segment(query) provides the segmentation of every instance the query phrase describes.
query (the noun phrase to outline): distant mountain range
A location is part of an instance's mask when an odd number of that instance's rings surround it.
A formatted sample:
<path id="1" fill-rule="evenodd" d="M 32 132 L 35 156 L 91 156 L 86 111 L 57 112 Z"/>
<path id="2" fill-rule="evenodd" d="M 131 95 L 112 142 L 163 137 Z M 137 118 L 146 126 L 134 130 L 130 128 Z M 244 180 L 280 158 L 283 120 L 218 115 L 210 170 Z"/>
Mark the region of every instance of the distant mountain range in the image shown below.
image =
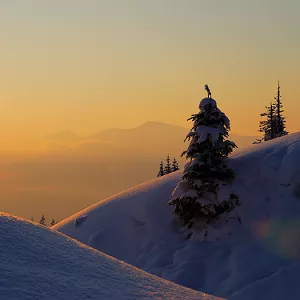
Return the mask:
<path id="1" fill-rule="evenodd" d="M 88 136 L 81 136 L 69 130 L 65 130 L 44 137 L 41 141 L 46 148 L 45 152 L 36 156 L 25 157 L 21 159 L 14 160 L 9 164 L 2 165 L 2 186 L 0 186 L 1 206 L 4 211 L 29 218 L 33 216 L 35 220 L 39 218 L 43 212 L 47 217 L 52 216 L 56 219 L 60 219 L 74 213 L 99 199 L 104 198 L 156 177 L 159 169 L 160 161 L 166 159 L 167 155 L 178 160 L 181 170 L 186 162 L 180 155 L 188 147 L 188 142 L 183 142 L 190 129 L 159 122 L 147 122 L 137 127 L 129 129 L 120 129 L 114 128 L 97 132 Z M 240 149 L 250 145 L 257 137 L 241 136 L 233 134 L 229 137 L 238 144 Z M 66 203 L 73 203 L 67 206 Z"/>
<path id="2" fill-rule="evenodd" d="M 79 148 L 83 148 L 91 150 L 95 148 L 101 152 L 101 149 L 108 149 L 112 152 L 114 147 L 117 150 L 127 150 L 137 152 L 149 153 L 165 155 L 167 154 L 178 155 L 187 147 L 187 143 L 183 143 L 186 136 L 190 129 L 161 122 L 149 121 L 137 127 L 126 129 L 113 128 L 96 132 L 86 137 L 81 137 L 75 133 L 69 130 L 66 130 L 44 137 L 44 139 L 52 142 L 75 145 L 77 149 Z M 258 136 L 243 136 L 234 134 L 230 134 L 230 140 L 233 140 L 237 144 L 239 149 L 244 148 L 252 144 L 257 137 Z"/>

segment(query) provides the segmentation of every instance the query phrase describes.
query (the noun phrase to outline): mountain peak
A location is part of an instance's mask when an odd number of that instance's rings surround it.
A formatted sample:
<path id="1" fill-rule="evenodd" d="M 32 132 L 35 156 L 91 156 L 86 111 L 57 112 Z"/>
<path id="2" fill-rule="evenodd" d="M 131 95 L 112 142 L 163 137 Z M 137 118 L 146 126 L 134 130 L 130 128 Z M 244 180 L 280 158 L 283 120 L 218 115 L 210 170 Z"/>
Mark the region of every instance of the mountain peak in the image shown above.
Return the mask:
<path id="1" fill-rule="evenodd" d="M 158 128 L 167 127 L 172 128 L 179 127 L 183 128 L 180 126 L 171 124 L 163 122 L 157 121 L 148 121 L 144 123 L 137 127 L 135 128 Z"/>

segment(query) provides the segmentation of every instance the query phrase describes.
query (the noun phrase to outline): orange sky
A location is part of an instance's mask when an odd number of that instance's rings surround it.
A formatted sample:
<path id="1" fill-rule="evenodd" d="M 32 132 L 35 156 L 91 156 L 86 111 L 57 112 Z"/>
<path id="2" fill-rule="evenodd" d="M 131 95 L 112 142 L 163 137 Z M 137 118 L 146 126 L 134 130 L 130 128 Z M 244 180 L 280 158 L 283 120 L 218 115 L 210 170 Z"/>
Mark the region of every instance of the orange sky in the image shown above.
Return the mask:
<path id="1" fill-rule="evenodd" d="M 162 0 L 140 1 L 135 0 L 87 1 L 72 0 L 50 1 L 30 0 L 26 1 L 8 0 L 0 3 L 0 18 L 1 22 L 0 117 L 1 150 L 15 149 L 22 150 L 35 148 L 41 136 L 67 128 L 83 135 L 105 128 L 115 127 L 126 128 L 136 126 L 148 120 L 155 120 L 190 127 L 186 119 L 197 110 L 199 100 L 205 96 L 203 85 L 208 83 L 220 107 L 231 119 L 233 133 L 248 135 L 257 135 L 259 115 L 275 96 L 277 80 L 280 78 L 288 131 L 293 132 L 300 130 L 298 118 L 298 102 L 300 95 L 298 84 L 300 65 L 300 21 L 297 14 L 300 8 L 300 1 L 258 0 L 248 1 L 232 0 L 224 1 Z"/>

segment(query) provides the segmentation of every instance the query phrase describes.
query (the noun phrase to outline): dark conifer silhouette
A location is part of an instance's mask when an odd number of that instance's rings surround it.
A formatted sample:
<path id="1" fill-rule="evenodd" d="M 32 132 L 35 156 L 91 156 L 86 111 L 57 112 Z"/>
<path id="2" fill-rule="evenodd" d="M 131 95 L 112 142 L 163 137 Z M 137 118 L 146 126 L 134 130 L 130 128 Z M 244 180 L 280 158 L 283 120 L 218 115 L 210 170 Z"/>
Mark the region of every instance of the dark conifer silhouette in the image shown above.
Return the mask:
<path id="1" fill-rule="evenodd" d="M 42 215 L 39 223 L 42 225 L 46 225 L 45 221 L 47 220 L 45 219 L 44 215 Z"/>
<path id="2" fill-rule="evenodd" d="M 177 160 L 174 158 L 171 168 L 171 172 L 175 172 L 175 171 L 179 170 L 179 166 Z"/>
<path id="3" fill-rule="evenodd" d="M 266 118 L 264 120 L 260 121 L 259 126 L 259 131 L 263 133 L 263 137 L 261 139 L 257 139 L 253 144 L 257 144 L 262 142 L 271 140 L 275 138 L 283 136 L 289 134 L 285 129 L 285 119 L 282 114 L 283 112 L 283 107 L 281 99 L 280 85 L 278 80 L 277 95 L 275 98 L 275 103 L 270 103 L 270 105 L 266 107 L 266 112 L 259 115 Z"/>
<path id="4" fill-rule="evenodd" d="M 160 167 L 157 177 L 159 177 L 164 176 L 164 172 L 163 161 L 160 162 Z"/>
<path id="5" fill-rule="evenodd" d="M 280 90 L 280 85 L 278 80 L 277 93 L 277 94 L 275 98 L 275 111 L 274 115 L 275 119 L 274 134 L 274 138 L 283 136 L 288 134 L 288 132 L 284 130 L 286 129 L 285 122 L 286 122 L 284 117 L 283 116 L 283 106 L 281 98 L 282 98 Z"/>
<path id="6" fill-rule="evenodd" d="M 263 142 L 261 141 L 266 141 L 271 140 L 275 138 L 275 127 L 276 121 L 274 113 L 275 109 L 274 108 L 274 104 L 270 103 L 270 106 L 266 106 L 266 112 L 261 114 L 260 116 L 265 118 L 264 120 L 260 121 L 259 128 L 259 130 L 262 134 L 263 132 L 263 137 L 261 139 L 257 139 L 254 143 L 255 144 Z"/>
<path id="7" fill-rule="evenodd" d="M 169 154 L 166 159 L 166 164 L 164 169 L 164 173 L 165 175 L 171 173 L 171 167 Z"/>

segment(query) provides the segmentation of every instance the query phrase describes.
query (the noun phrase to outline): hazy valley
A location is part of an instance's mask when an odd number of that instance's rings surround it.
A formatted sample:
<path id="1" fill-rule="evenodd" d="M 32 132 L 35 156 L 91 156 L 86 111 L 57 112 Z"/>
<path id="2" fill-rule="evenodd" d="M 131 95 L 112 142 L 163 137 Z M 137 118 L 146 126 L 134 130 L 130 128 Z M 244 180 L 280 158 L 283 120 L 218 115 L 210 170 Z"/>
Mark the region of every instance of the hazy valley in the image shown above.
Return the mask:
<path id="1" fill-rule="evenodd" d="M 181 168 L 184 164 L 184 159 L 180 158 L 180 154 L 188 145 L 182 141 L 190 129 L 158 122 L 147 122 L 138 127 L 129 129 L 111 129 L 97 132 L 86 137 L 82 137 L 71 131 L 67 130 L 43 137 L 40 142 L 45 150 L 38 155 L 3 156 L 1 160 L 1 180 L 0 184 L 1 210 L 9 213 L 27 218 L 33 217 L 37 222 L 42 214 L 44 214 L 50 223 L 51 219 L 60 220 L 86 207 L 99 200 L 156 177 L 158 171 L 160 160 L 164 160 L 168 154 L 178 159 Z M 231 134 L 230 137 L 241 149 L 251 144 L 256 137 Z"/>

